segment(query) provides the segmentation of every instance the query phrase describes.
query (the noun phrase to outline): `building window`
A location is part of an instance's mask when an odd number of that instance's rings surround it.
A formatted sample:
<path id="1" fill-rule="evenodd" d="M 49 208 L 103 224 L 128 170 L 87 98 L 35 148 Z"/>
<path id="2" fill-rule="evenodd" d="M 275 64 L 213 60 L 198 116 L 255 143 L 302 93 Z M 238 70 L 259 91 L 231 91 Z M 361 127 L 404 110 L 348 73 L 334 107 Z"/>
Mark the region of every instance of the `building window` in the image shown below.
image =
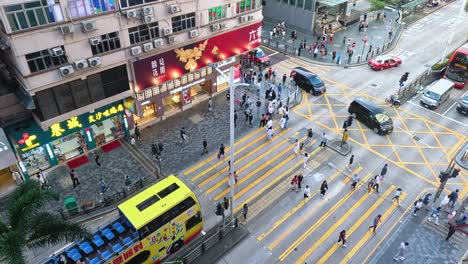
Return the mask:
<path id="1" fill-rule="evenodd" d="M 312 10 L 313 0 L 305 0 L 304 5 L 304 9 L 307 10 Z"/>
<path id="2" fill-rule="evenodd" d="M 4 9 L 10 25 L 11 30 L 14 31 L 25 29 L 38 26 L 56 22 L 63 21 L 63 15 L 61 9 L 60 4 L 56 4 L 56 1 L 40 0 L 42 1 L 37 1 L 14 5 L 5 6 Z"/>
<path id="3" fill-rule="evenodd" d="M 132 44 L 134 44 L 147 41 L 159 37 L 159 31 L 158 22 L 156 22 L 149 24 L 145 25 L 141 25 L 136 27 L 129 28 L 128 31 L 131 45 Z"/>
<path id="4" fill-rule="evenodd" d="M 260 2 L 256 0 L 242 0 L 244 1 L 237 2 L 236 5 L 236 14 L 238 14 L 250 11 L 255 9 L 256 7 L 257 2 Z M 257 6 L 261 6 L 261 4 Z"/>
<path id="5" fill-rule="evenodd" d="M 304 0 L 297 0 L 297 8 L 301 8 L 302 9 L 304 4 Z"/>
<path id="6" fill-rule="evenodd" d="M 142 5 L 142 4 L 154 2 L 155 2 L 160 0 L 119 0 L 121 7 L 121 8 L 125 8 L 138 5 Z"/>
<path id="7" fill-rule="evenodd" d="M 93 45 L 91 46 L 93 55 L 95 55 L 107 52 L 116 49 L 120 48 L 121 46 L 118 32 L 113 32 L 111 33 L 105 34 L 100 36 L 101 38 L 101 42 L 97 45 Z"/>
<path id="8" fill-rule="evenodd" d="M 295 0 L 289 0 L 289 4 L 293 6 L 295 6 L 296 2 L 295 4 Z"/>
<path id="9" fill-rule="evenodd" d="M 173 32 L 177 32 L 188 29 L 193 28 L 196 26 L 195 19 L 195 13 L 193 12 L 194 13 L 190 13 L 178 16 L 172 17 L 172 26 Z"/>
<path id="10" fill-rule="evenodd" d="M 115 0 L 68 0 L 68 8 L 70 12 L 71 17 L 75 18 L 79 17 L 83 17 L 91 15 L 97 14 L 108 11 L 115 10 Z"/>
<path id="11" fill-rule="evenodd" d="M 226 16 L 226 6 L 224 5 L 225 6 L 221 6 L 210 8 L 208 11 L 209 19 L 210 23 L 211 21 L 215 21 L 220 19 L 224 19 Z"/>
<path id="12" fill-rule="evenodd" d="M 66 58 L 65 52 L 59 56 L 52 56 L 49 49 L 44 50 L 28 54 L 25 55 L 29 68 L 32 73 L 40 71 L 51 68 L 57 67 L 68 63 L 67 56 Z M 62 46 L 60 47 L 64 51 L 64 47 Z"/>

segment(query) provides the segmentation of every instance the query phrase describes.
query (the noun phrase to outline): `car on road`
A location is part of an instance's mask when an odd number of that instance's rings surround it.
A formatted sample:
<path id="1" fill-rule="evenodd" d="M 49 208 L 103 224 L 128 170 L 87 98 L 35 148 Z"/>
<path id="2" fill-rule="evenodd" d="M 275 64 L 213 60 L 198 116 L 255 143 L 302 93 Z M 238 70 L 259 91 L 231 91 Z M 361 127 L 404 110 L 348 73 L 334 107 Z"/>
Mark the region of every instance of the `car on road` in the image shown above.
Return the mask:
<path id="1" fill-rule="evenodd" d="M 382 135 L 390 134 L 393 130 L 393 122 L 391 118 L 387 115 L 383 109 L 374 103 L 362 97 L 356 97 L 351 103 L 348 109 L 349 114 L 354 114 L 357 120 L 364 124 L 377 134 Z"/>
<path id="2" fill-rule="evenodd" d="M 311 94 L 316 95 L 320 95 L 326 92 L 326 87 L 323 81 L 315 74 L 302 67 L 295 67 L 291 72 L 290 76 L 294 81 L 297 85 L 300 88 Z"/>
<path id="3" fill-rule="evenodd" d="M 429 86 L 423 94 L 420 100 L 420 104 L 425 107 L 433 110 L 437 108 L 444 102 L 449 99 L 449 94 L 450 90 L 454 87 L 454 83 L 449 80 L 445 79 L 440 79 Z"/>
<path id="4" fill-rule="evenodd" d="M 270 57 L 260 48 L 255 48 L 249 52 L 250 59 L 255 63 L 266 65 L 268 65 L 270 62 Z"/>
<path id="5" fill-rule="evenodd" d="M 401 59 L 395 56 L 383 55 L 382 55 L 369 60 L 368 64 L 372 69 L 377 70 L 381 70 L 393 67 L 397 67 L 402 63 Z"/>
<path id="6" fill-rule="evenodd" d="M 458 102 L 457 108 L 456 108 L 458 112 L 464 115 L 468 115 L 468 95 L 465 95 L 461 97 Z"/>

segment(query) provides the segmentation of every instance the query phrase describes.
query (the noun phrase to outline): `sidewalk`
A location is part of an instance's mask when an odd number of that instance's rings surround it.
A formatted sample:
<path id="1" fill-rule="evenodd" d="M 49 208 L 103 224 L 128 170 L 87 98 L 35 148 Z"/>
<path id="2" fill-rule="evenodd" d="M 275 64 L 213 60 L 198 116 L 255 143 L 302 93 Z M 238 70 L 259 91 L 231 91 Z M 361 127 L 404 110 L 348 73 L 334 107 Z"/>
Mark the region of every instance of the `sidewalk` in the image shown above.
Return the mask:
<path id="1" fill-rule="evenodd" d="M 326 42 L 327 55 L 321 57 L 319 52 L 318 56 L 314 59 L 313 49 L 309 51 L 309 46 L 317 41 L 317 35 L 314 35 L 310 32 L 297 31 L 298 37 L 296 41 L 291 40 L 291 32 L 296 29 L 289 29 L 286 24 L 286 34 L 284 42 L 280 37 L 273 37 L 271 40 L 269 32 L 277 24 L 271 21 L 264 20 L 262 31 L 263 41 L 264 45 L 276 47 L 281 50 L 292 53 L 292 49 L 298 48 L 301 41 L 306 40 L 306 49 L 301 49 L 300 57 L 304 57 L 322 63 L 337 63 L 332 61 L 332 52 L 336 51 L 337 56 L 340 55 L 341 59 L 341 64 L 347 62 L 348 58 L 346 51 L 348 47 L 348 39 L 351 38 L 351 44 L 355 41 L 354 53 L 352 57 L 352 61 L 356 61 L 358 56 L 363 56 L 362 61 L 364 60 L 367 53 L 371 50 L 371 52 L 379 48 L 381 49 L 383 45 L 389 43 L 387 28 L 382 12 L 379 20 L 370 15 L 367 16 L 368 26 L 367 32 L 363 31 L 359 32 L 359 23 L 355 23 L 342 30 L 335 32 L 332 43 Z M 396 17 L 396 13 L 386 12 L 388 20 L 394 21 Z M 393 22 L 392 30 L 393 38 L 396 34 L 397 25 Z M 367 37 L 367 42 L 362 41 Z M 298 57 L 299 55 L 296 51 Z"/>

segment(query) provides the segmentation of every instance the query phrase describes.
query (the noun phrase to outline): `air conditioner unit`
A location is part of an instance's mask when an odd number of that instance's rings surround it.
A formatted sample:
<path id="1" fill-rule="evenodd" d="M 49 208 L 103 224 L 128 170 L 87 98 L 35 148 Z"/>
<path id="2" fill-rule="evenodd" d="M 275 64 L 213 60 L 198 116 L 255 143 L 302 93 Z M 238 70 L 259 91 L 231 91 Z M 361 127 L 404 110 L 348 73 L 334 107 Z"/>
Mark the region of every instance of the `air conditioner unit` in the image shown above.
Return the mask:
<path id="1" fill-rule="evenodd" d="M 73 69 L 72 65 L 67 65 L 65 66 L 59 68 L 59 69 L 61 76 L 65 77 L 66 76 L 70 75 L 74 73 L 74 69 Z"/>
<path id="2" fill-rule="evenodd" d="M 189 34 L 190 38 L 194 38 L 198 37 L 198 33 L 199 34 L 197 29 L 189 31 Z"/>
<path id="3" fill-rule="evenodd" d="M 154 20 L 154 19 L 153 15 L 147 15 L 143 16 L 143 22 L 146 24 L 152 23 Z"/>
<path id="4" fill-rule="evenodd" d="M 49 53 L 52 57 L 56 57 L 64 55 L 64 52 L 61 47 L 57 47 L 49 49 Z"/>
<path id="5" fill-rule="evenodd" d="M 169 9 L 169 13 L 173 14 L 181 11 L 180 7 L 179 6 L 175 4 L 176 5 L 170 5 Z"/>
<path id="6" fill-rule="evenodd" d="M 212 32 L 220 30 L 221 26 L 221 24 L 212 24 L 210 27 L 211 31 L 214 31 Z"/>
<path id="7" fill-rule="evenodd" d="M 142 14 L 144 15 L 148 15 L 153 14 L 153 7 L 151 6 L 145 6 L 147 7 L 143 7 L 141 11 Z"/>
<path id="8" fill-rule="evenodd" d="M 91 57 L 93 58 L 88 58 L 88 62 L 91 68 L 92 67 L 96 67 L 100 65 L 101 65 L 102 61 L 100 57 Z"/>
<path id="9" fill-rule="evenodd" d="M 243 23 L 247 21 L 248 17 L 247 19 L 247 16 L 243 16 L 239 17 L 239 23 Z"/>
<path id="10" fill-rule="evenodd" d="M 80 70 L 84 69 L 88 67 L 88 63 L 87 60 L 78 60 L 80 61 L 76 61 L 73 63 L 76 70 Z"/>
<path id="11" fill-rule="evenodd" d="M 168 28 L 164 29 L 163 30 L 163 35 L 166 36 L 172 35 L 173 33 L 172 29 Z"/>
<path id="12" fill-rule="evenodd" d="M 174 43 L 175 41 L 175 36 L 169 36 L 168 39 L 168 43 Z"/>
<path id="13" fill-rule="evenodd" d="M 98 45 L 101 41 L 101 37 L 99 35 L 98 37 L 94 37 L 89 39 L 89 41 L 90 45 L 94 46 Z"/>
<path id="14" fill-rule="evenodd" d="M 150 42 L 148 43 L 143 44 L 143 48 L 144 52 L 147 52 L 152 50 L 153 48 L 153 43 Z"/>
<path id="15" fill-rule="evenodd" d="M 129 10 L 125 11 L 125 16 L 129 19 L 135 18 L 137 14 L 137 11 L 132 9 L 133 10 Z"/>
<path id="16" fill-rule="evenodd" d="M 132 57 L 133 56 L 135 56 L 142 53 L 142 49 L 141 46 L 136 46 L 134 47 L 133 47 L 130 49 Z"/>
<path id="17" fill-rule="evenodd" d="M 163 46 L 163 40 L 161 39 L 155 39 L 157 40 L 153 40 L 154 47 L 157 48 Z"/>
<path id="18" fill-rule="evenodd" d="M 81 23 L 82 27 L 82 31 L 84 32 L 88 32 L 93 31 L 97 29 L 96 25 L 96 21 L 85 21 Z"/>
<path id="19" fill-rule="evenodd" d="M 70 34 L 74 32 L 74 26 L 71 24 L 67 25 L 66 25 L 59 27 L 61 31 L 61 32 L 63 35 L 68 34 Z"/>
<path id="20" fill-rule="evenodd" d="M 254 19 L 254 16 L 252 15 L 248 15 L 248 21 L 250 21 Z"/>

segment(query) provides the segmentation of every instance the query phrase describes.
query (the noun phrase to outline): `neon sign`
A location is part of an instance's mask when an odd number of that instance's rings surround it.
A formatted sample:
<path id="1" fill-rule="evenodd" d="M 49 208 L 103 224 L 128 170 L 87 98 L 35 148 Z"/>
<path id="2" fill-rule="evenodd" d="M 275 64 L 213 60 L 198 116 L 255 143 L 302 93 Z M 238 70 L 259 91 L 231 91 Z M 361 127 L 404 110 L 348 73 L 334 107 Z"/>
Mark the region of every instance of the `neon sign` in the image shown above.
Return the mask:
<path id="1" fill-rule="evenodd" d="M 37 136 L 35 135 L 29 135 L 28 133 L 24 133 L 23 132 L 22 137 L 18 142 L 19 145 L 26 145 L 25 147 L 21 148 L 21 151 L 24 152 L 26 151 L 37 147 L 41 145 L 37 142 L 33 142 L 37 139 Z"/>

